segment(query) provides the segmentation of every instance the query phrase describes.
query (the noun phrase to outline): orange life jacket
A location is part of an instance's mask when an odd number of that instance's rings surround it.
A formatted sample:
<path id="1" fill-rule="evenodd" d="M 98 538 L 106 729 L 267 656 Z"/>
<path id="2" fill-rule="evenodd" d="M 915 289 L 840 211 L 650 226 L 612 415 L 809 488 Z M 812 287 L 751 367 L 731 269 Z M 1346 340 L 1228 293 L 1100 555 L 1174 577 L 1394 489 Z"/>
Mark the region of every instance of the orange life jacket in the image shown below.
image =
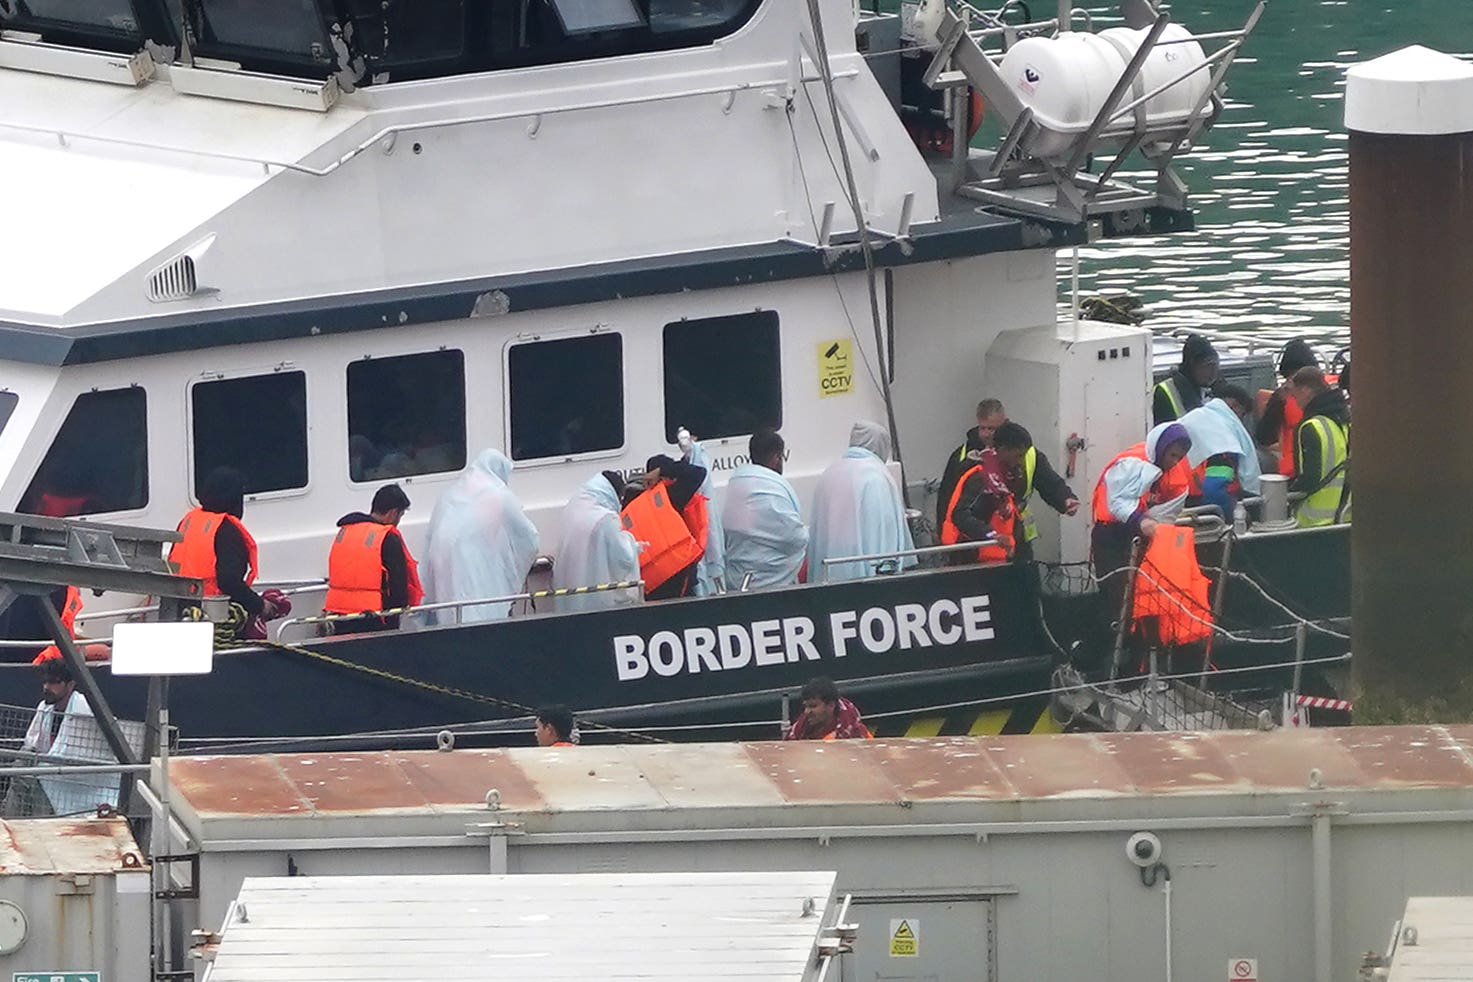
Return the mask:
<path id="1" fill-rule="evenodd" d="M 258 555 L 257 544 L 240 520 L 229 514 L 209 512 L 196 507 L 186 514 L 177 528 L 184 538 L 171 547 L 168 560 L 178 565 L 178 576 L 199 578 L 204 581 L 204 596 L 216 596 L 221 594 L 217 579 L 217 559 L 215 551 L 215 536 L 222 524 L 228 522 L 236 527 L 246 544 L 248 562 L 244 582 L 248 586 L 255 581 L 258 570 Z"/>
<path id="2" fill-rule="evenodd" d="M 1170 470 L 1163 473 L 1141 498 L 1139 507 L 1146 508 L 1172 500 L 1190 491 L 1191 483 L 1191 469 L 1185 457 Z M 1148 460 L 1143 442 L 1126 449 L 1120 453 L 1102 470 L 1094 491 L 1092 501 L 1093 521 L 1098 524 L 1113 523 L 1117 521 L 1109 511 L 1105 477 L 1109 470 L 1119 461 L 1126 458 Z"/>
<path id="3" fill-rule="evenodd" d="M 1006 562 L 1010 559 L 1015 543 L 1016 509 L 1010 494 L 1008 499 L 994 511 L 989 523 L 996 540 L 979 547 L 977 559 L 981 562 Z M 976 472 L 983 468 L 979 463 L 961 474 L 955 486 L 946 510 L 940 534 L 941 544 L 952 545 L 963 541 L 961 532 L 953 520 L 953 514 L 960 500 L 966 481 Z"/>
<path id="4" fill-rule="evenodd" d="M 1295 473 L 1293 458 L 1294 435 L 1303 417 L 1303 410 L 1294 399 L 1285 397 L 1279 437 L 1277 442 L 1279 457 L 1278 473 L 1287 477 L 1293 477 Z M 1263 416 L 1274 390 L 1260 389 L 1257 394 L 1256 405 L 1258 416 Z"/>
<path id="5" fill-rule="evenodd" d="M 417 606 L 423 599 L 423 590 L 417 574 L 417 565 L 396 527 L 373 521 L 367 521 L 342 526 L 334 540 L 329 557 L 328 588 L 323 606 L 324 612 L 338 614 L 356 614 L 384 609 L 383 589 L 387 572 L 382 559 L 382 545 L 391 536 L 399 538 L 406 561 L 408 577 L 407 606 Z"/>
<path id="6" fill-rule="evenodd" d="M 1141 561 L 1141 572 L 1137 574 L 1133 598 L 1133 619 L 1156 618 L 1161 640 L 1165 644 L 1183 645 L 1204 639 L 1210 634 L 1212 617 L 1208 599 L 1208 580 L 1201 570 L 1195 551 L 1195 533 L 1192 527 L 1162 525 L 1151 539 Z"/>
<path id="7" fill-rule="evenodd" d="M 36 514 L 44 516 L 61 518 L 84 514 L 90 501 L 87 495 L 64 495 L 49 491 L 40 493 L 37 501 Z"/>
<path id="8" fill-rule="evenodd" d="M 59 614 L 59 619 L 70 637 L 76 639 L 75 621 L 83 606 L 80 593 L 76 587 L 67 586 L 62 608 Z M 48 646 L 40 651 L 33 660 L 32 664 L 40 664 L 47 660 L 61 658 L 61 650 L 54 644 Z"/>
<path id="9" fill-rule="evenodd" d="M 666 481 L 643 492 L 621 511 L 621 524 L 637 541 L 649 543 L 639 556 L 641 575 L 645 582 L 645 592 L 651 592 L 702 557 L 709 531 L 706 499 L 700 494 L 693 495 L 686 508 L 679 512 L 674 509 L 670 500 Z"/>

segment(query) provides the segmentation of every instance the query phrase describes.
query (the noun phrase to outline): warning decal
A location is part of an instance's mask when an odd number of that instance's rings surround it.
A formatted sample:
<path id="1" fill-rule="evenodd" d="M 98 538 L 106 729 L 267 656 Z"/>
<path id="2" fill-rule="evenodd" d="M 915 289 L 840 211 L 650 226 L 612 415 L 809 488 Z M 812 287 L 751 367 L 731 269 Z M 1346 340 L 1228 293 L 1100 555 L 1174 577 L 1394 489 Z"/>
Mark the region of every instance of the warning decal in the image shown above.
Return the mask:
<path id="1" fill-rule="evenodd" d="M 852 339 L 845 338 L 829 341 L 818 342 L 818 384 L 820 397 L 825 397 L 850 393 L 854 384 Z"/>
<path id="2" fill-rule="evenodd" d="M 919 921 L 915 919 L 891 919 L 890 925 L 889 956 L 894 957 L 919 957 Z"/>
<path id="3" fill-rule="evenodd" d="M 1230 960 L 1228 976 L 1229 982 L 1258 982 L 1258 963 L 1256 958 L 1235 958 Z"/>

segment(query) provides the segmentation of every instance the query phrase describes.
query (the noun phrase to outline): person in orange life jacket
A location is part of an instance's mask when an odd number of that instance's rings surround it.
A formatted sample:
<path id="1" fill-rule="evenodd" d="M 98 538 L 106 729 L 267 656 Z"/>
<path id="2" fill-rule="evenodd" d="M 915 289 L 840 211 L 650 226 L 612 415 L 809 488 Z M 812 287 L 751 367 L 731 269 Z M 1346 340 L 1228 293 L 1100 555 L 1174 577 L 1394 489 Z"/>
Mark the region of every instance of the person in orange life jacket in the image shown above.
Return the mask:
<path id="1" fill-rule="evenodd" d="M 370 513 L 353 512 L 343 516 L 337 523 L 339 529 L 330 551 L 327 595 L 324 602 L 324 612 L 332 614 L 350 614 L 415 606 L 424 599 L 415 562 L 397 528 L 411 504 L 400 485 L 390 484 L 378 489 L 372 501 Z M 398 629 L 400 622 L 399 614 L 384 616 L 370 616 L 333 622 L 334 634 Z"/>
<path id="2" fill-rule="evenodd" d="M 47 639 L 51 637 L 50 630 L 33 601 L 26 597 L 17 597 L 0 612 L 0 639 L 14 641 Z M 72 587 L 59 587 L 47 594 L 47 599 L 69 630 L 72 626 L 67 613 L 75 596 L 76 604 L 80 608 L 80 597 Z M 39 646 L 34 649 L 0 648 L 0 660 L 7 662 L 40 661 L 42 652 L 60 654 L 53 646 Z"/>
<path id="3" fill-rule="evenodd" d="M 1219 380 L 1219 357 L 1213 345 L 1199 335 L 1189 334 L 1183 344 L 1181 365 L 1153 389 L 1152 422 L 1157 425 L 1178 419 L 1182 414 L 1203 404 L 1211 388 Z"/>
<path id="4" fill-rule="evenodd" d="M 859 710 L 851 701 L 841 697 L 834 682 L 827 677 L 817 677 L 805 684 L 800 694 L 803 710 L 790 726 L 784 737 L 785 740 L 812 740 L 867 739 L 874 736 L 863 722 Z"/>
<path id="5" fill-rule="evenodd" d="M 1271 449 L 1274 453 L 1276 473 L 1291 478 L 1295 475 L 1293 457 L 1294 433 L 1303 416 L 1302 407 L 1292 398 L 1291 379 L 1299 369 L 1306 367 L 1318 367 L 1318 359 L 1306 340 L 1299 338 L 1287 342 L 1280 356 L 1277 372 L 1282 381 L 1279 387 L 1267 397 L 1254 431 L 1255 440 L 1262 447 Z"/>
<path id="6" fill-rule="evenodd" d="M 664 455 L 650 457 L 642 481 L 643 490 L 624 508 L 620 523 L 642 544 L 640 555 L 641 574 L 645 580 L 646 600 L 660 600 L 689 595 L 705 543 L 706 529 L 704 516 L 706 505 L 700 489 L 706 477 L 706 468 Z M 652 523 L 666 520 L 670 525 L 662 529 Z M 673 524 L 678 517 L 682 526 Z M 671 511 L 662 510 L 667 503 Z"/>
<path id="7" fill-rule="evenodd" d="M 1091 561 L 1105 601 L 1104 615 L 1108 618 L 1119 616 L 1125 588 L 1126 575 L 1109 575 L 1129 564 L 1133 540 L 1152 538 L 1160 521 L 1172 522 L 1183 506 L 1189 489 L 1190 469 L 1185 458 L 1192 444 L 1187 429 L 1177 422 L 1159 424 L 1147 434 L 1146 440 L 1121 452 L 1103 469 L 1092 498 Z"/>
<path id="8" fill-rule="evenodd" d="M 975 464 L 966 472 L 954 490 L 940 532 L 941 544 L 948 545 L 964 542 L 984 542 L 976 552 L 956 552 L 947 555 L 948 565 L 963 565 L 975 562 L 994 563 L 1005 562 L 1013 558 L 1018 537 L 1016 527 L 1017 507 L 1005 476 L 1005 466 L 996 447 L 989 447 L 979 453 Z"/>
<path id="9" fill-rule="evenodd" d="M 1008 421 L 1003 404 L 999 400 L 988 398 L 978 403 L 976 413 L 977 425 L 967 431 L 963 443 L 951 453 L 947 460 L 937 493 L 937 529 L 945 523 L 951 500 L 959 481 L 977 462 L 981 451 L 991 446 L 995 430 Z"/>
<path id="10" fill-rule="evenodd" d="M 576 723 L 572 712 L 563 705 L 554 705 L 537 709 L 535 717 L 535 733 L 538 747 L 571 747 L 577 745 Z"/>
<path id="11" fill-rule="evenodd" d="M 246 612 L 247 620 L 241 631 L 243 637 L 265 638 L 264 622 L 284 616 L 291 611 L 291 603 L 277 589 L 258 593 L 251 587 L 258 573 L 257 543 L 241 522 L 244 499 L 244 481 L 240 472 L 226 466 L 212 471 L 197 490 L 199 506 L 185 515 L 177 528 L 185 537 L 171 548 L 168 561 L 178 564 L 179 575 L 204 579 L 206 595 L 224 595 Z"/>

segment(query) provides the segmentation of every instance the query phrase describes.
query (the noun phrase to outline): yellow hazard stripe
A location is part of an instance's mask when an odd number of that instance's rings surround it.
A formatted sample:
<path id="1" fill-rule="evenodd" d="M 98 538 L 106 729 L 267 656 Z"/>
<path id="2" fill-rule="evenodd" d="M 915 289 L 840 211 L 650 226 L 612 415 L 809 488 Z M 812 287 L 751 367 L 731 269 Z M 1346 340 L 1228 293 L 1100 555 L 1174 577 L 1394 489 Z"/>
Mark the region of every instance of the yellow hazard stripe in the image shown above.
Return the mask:
<path id="1" fill-rule="evenodd" d="M 932 737 L 938 735 L 945 722 L 945 718 L 937 716 L 917 719 L 911 722 L 905 733 L 905 737 Z"/>
<path id="2" fill-rule="evenodd" d="M 1008 721 L 1012 714 L 1012 710 L 992 710 L 979 713 L 968 731 L 970 735 L 999 735 Z"/>

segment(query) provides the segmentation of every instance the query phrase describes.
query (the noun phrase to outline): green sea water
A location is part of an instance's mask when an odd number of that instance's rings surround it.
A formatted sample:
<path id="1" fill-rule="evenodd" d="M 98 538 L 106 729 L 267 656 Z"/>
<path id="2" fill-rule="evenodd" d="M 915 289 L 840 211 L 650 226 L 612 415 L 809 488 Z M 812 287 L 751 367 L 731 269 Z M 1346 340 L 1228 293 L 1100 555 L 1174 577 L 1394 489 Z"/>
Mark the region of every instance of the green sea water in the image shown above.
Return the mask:
<path id="1" fill-rule="evenodd" d="M 1473 60 L 1473 0 L 1269 0 L 1268 8 L 1227 77 L 1227 110 L 1179 168 L 1189 186 L 1198 229 L 1192 233 L 1103 243 L 1081 250 L 1081 294 L 1129 292 L 1146 302 L 1147 324 L 1159 333 L 1185 329 L 1230 332 L 1272 344 L 1300 335 L 1320 339 L 1326 354 L 1348 342 L 1348 260 L 1347 139 L 1343 121 L 1345 73 L 1353 65 L 1414 43 Z M 1253 5 L 1249 0 L 1191 0 L 1170 5 L 1172 19 L 1199 33 L 1241 27 Z M 1100 24 L 1117 11 L 1113 5 L 1089 3 Z M 1069 255 L 1061 254 L 1061 299 L 1067 300 Z"/>

